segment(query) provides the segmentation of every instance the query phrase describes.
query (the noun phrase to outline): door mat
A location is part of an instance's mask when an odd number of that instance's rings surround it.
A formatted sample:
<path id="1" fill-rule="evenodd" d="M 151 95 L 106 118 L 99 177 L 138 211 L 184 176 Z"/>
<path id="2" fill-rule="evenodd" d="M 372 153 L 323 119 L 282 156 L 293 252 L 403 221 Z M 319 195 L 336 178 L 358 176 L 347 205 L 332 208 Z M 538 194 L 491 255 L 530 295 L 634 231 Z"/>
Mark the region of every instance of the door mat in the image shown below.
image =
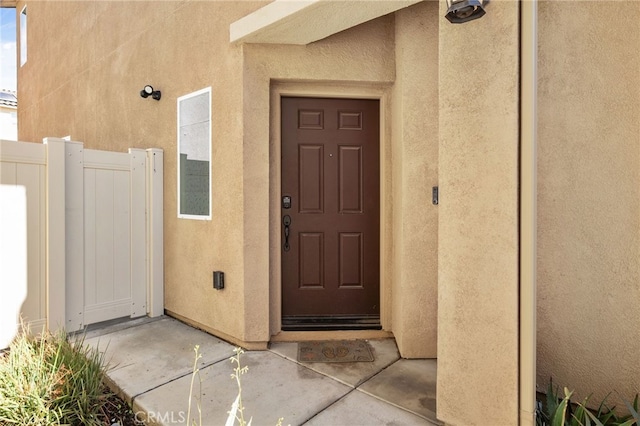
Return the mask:
<path id="1" fill-rule="evenodd" d="M 347 363 L 348 362 L 373 362 L 374 358 L 368 343 L 362 340 L 330 340 L 328 341 L 311 341 L 298 343 L 298 361 L 303 362 Z"/>

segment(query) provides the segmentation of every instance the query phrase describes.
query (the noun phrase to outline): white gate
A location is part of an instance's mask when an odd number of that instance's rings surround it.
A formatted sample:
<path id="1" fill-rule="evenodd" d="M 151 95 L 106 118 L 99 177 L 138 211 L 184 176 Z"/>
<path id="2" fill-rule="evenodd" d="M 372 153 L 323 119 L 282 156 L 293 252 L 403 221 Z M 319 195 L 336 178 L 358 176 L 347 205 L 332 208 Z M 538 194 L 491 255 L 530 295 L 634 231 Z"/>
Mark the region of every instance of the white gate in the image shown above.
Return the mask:
<path id="1" fill-rule="evenodd" d="M 22 309 L 23 313 L 32 324 L 45 323 L 52 329 L 63 326 L 70 332 L 89 324 L 121 317 L 157 316 L 163 314 L 163 206 L 163 152 L 158 149 L 131 149 L 126 153 L 84 149 L 82 143 L 47 137 L 44 144 L 2 141 L 0 147 L 0 184 L 26 185 L 28 204 L 28 293 Z M 26 165 L 40 168 L 32 172 Z"/>

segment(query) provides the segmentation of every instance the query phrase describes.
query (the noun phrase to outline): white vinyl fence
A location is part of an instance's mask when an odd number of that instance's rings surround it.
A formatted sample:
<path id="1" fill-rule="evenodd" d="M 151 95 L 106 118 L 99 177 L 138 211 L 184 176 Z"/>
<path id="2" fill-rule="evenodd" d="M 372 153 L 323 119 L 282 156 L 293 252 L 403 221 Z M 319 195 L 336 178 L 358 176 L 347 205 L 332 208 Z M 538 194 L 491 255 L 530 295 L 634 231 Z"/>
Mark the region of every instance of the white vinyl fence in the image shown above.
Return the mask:
<path id="1" fill-rule="evenodd" d="M 46 138 L 43 144 L 23 142 L 0 141 L 0 215 L 4 220 L 0 227 L 0 254 L 4 254 L 4 261 L 0 260 L 0 287 L 3 305 L 12 305 L 8 311 L 19 312 L 32 328 L 46 326 L 50 329 L 64 328 L 68 331 L 78 330 L 89 324 L 122 317 L 157 316 L 163 313 L 163 154 L 159 149 L 131 149 L 126 153 L 84 149 L 83 144 L 55 138 Z M 8 261 L 13 247 L 21 247 L 23 238 L 26 245 L 26 283 L 20 262 Z M 0 317 L 1 325 L 0 347 L 7 343 L 2 338 L 9 327 L 15 330 L 15 314 L 11 325 L 4 315 Z M 26 236 L 18 232 L 21 217 L 26 215 Z M 20 206 L 18 190 L 26 194 L 26 208 Z"/>

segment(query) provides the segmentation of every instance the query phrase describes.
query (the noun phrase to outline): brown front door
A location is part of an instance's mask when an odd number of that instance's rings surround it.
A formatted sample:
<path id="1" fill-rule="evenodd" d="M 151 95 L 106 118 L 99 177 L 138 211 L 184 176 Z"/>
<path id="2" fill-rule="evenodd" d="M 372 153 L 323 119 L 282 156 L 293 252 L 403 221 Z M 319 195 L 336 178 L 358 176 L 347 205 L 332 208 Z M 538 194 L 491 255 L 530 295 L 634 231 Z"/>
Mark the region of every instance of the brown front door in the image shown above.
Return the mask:
<path id="1" fill-rule="evenodd" d="M 281 217 L 282 221 L 283 329 L 288 325 L 317 321 L 333 324 L 379 324 L 379 100 L 369 100 L 294 98 L 282 98 L 282 192 Z"/>

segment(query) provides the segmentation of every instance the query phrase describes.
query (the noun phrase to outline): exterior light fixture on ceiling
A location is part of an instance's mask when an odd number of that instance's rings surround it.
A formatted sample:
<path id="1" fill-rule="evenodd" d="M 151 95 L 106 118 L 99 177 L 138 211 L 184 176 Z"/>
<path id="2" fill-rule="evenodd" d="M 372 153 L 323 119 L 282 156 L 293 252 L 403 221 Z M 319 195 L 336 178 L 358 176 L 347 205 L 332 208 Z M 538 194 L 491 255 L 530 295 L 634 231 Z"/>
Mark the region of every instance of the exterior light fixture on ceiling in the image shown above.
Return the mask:
<path id="1" fill-rule="evenodd" d="M 161 99 L 161 91 L 154 91 L 153 87 L 151 85 L 147 85 L 141 90 L 140 95 L 141 97 L 146 98 L 150 96 L 154 99 L 158 101 Z"/>
<path id="2" fill-rule="evenodd" d="M 446 0 L 448 9 L 445 17 L 452 23 L 464 23 L 482 17 L 486 13 L 483 6 L 489 0 Z"/>

